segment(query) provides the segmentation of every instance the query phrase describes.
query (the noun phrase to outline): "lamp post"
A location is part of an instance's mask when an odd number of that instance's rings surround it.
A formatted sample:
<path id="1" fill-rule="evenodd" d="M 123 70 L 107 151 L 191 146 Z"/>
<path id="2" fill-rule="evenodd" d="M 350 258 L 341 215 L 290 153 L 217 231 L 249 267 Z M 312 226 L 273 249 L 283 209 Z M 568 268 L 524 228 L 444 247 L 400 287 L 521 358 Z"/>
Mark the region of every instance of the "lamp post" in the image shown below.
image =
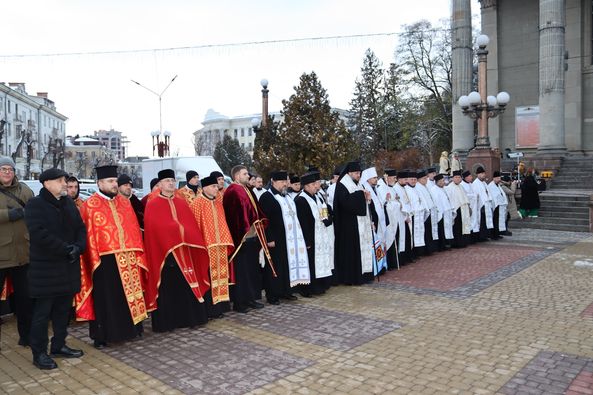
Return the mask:
<path id="1" fill-rule="evenodd" d="M 260 82 L 260 83 L 262 87 L 261 93 L 262 91 L 262 126 L 263 128 L 267 127 L 268 115 L 268 96 L 269 90 L 267 89 L 268 85 L 268 80 L 263 78 Z"/>
<path id="2" fill-rule="evenodd" d="M 162 97 L 165 92 L 169 87 L 175 80 L 177 77 L 177 75 L 175 75 L 161 92 L 160 94 L 136 81 L 132 80 L 131 81 L 135 84 L 145 89 L 158 97 L 159 105 L 159 133 L 162 133 Z"/>
<path id="3" fill-rule="evenodd" d="M 171 132 L 167 131 L 161 134 L 159 131 L 152 131 L 151 134 L 152 139 L 153 157 L 155 154 L 155 149 L 157 153 L 157 156 L 161 158 L 169 155 L 170 151 L 170 140 Z M 156 138 L 156 143 L 154 142 Z"/>
<path id="4" fill-rule="evenodd" d="M 488 36 L 482 34 L 476 38 L 478 61 L 478 92 L 474 91 L 460 97 L 458 101 L 464 115 L 468 116 L 478 121 L 478 134 L 475 146 L 469 153 L 466 163 L 466 168 L 473 170 L 474 166 L 478 164 L 484 166 L 490 179 L 494 170 L 499 170 L 500 166 L 500 153 L 496 150 L 492 150 L 488 133 L 488 120 L 497 116 L 505 111 L 506 107 L 510 100 L 510 95 L 506 92 L 501 92 L 494 96 L 487 96 L 487 59 L 488 51 L 486 48 L 489 42 Z"/>

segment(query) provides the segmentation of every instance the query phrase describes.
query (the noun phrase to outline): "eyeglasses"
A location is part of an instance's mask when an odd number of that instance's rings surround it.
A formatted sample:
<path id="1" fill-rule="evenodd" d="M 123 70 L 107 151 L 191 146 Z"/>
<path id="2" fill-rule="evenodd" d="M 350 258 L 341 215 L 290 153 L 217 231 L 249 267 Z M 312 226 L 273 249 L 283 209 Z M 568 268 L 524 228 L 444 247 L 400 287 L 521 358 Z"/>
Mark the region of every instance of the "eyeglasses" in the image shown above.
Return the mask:
<path id="1" fill-rule="evenodd" d="M 3 173 L 9 174 L 14 172 L 14 169 L 11 167 L 2 167 L 1 169 L 0 167 L 0 172 Z"/>

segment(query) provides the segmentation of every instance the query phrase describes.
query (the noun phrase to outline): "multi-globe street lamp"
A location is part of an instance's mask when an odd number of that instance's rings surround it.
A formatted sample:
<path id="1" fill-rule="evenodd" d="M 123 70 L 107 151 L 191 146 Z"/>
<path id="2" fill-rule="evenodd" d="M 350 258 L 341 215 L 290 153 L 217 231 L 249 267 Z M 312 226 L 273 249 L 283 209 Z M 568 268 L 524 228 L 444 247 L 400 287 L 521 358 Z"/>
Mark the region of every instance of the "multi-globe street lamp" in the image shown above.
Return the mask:
<path id="1" fill-rule="evenodd" d="M 130 80 L 135 84 L 143 88 L 158 97 L 159 105 L 159 130 L 151 132 L 153 143 L 153 155 L 154 157 L 155 147 L 157 148 L 158 156 L 161 157 L 169 155 L 169 145 L 170 137 L 171 133 L 167 131 L 163 132 L 162 123 L 162 97 L 167 90 L 176 79 L 179 75 L 175 75 L 169 82 L 165 88 L 159 93 L 147 87 L 136 81 Z M 162 134 L 163 141 L 160 140 Z M 157 141 L 155 146 L 155 136 Z"/>
<path id="2" fill-rule="evenodd" d="M 478 92 L 474 91 L 462 96 L 458 99 L 458 103 L 462 110 L 463 114 L 470 117 L 478 122 L 478 135 L 476 141 L 475 148 L 469 153 L 466 168 L 472 168 L 474 164 L 479 164 L 485 166 L 488 173 L 491 175 L 493 171 L 499 170 L 500 164 L 500 153 L 492 151 L 488 131 L 488 120 L 497 116 L 505 111 L 506 107 L 510 101 L 510 95 L 503 91 L 495 95 L 487 95 L 487 59 L 488 51 L 486 48 L 489 42 L 489 37 L 483 34 L 476 38 L 478 61 Z"/>

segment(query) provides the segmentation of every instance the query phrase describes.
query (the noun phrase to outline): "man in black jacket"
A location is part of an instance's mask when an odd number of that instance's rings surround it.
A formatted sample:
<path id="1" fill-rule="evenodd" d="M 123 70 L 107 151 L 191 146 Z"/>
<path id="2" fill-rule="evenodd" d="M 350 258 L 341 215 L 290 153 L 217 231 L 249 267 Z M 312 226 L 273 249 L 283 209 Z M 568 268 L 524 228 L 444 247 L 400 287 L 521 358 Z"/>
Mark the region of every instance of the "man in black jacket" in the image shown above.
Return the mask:
<path id="1" fill-rule="evenodd" d="M 51 355 L 69 358 L 76 358 L 83 355 L 83 351 L 70 348 L 65 343 L 73 296 L 80 291 L 81 280 L 79 259 L 86 246 L 86 231 L 78 210 L 72 200 L 67 198 L 66 172 L 53 168 L 43 172 L 39 179 L 43 186 L 39 195 L 28 202 L 25 211 L 25 219 L 30 236 L 30 252 L 29 289 L 31 297 L 35 299 L 30 337 L 34 365 L 41 369 L 54 369 L 58 364 L 47 354 L 48 338 L 47 326 L 51 319 L 54 335 L 51 342 Z"/>

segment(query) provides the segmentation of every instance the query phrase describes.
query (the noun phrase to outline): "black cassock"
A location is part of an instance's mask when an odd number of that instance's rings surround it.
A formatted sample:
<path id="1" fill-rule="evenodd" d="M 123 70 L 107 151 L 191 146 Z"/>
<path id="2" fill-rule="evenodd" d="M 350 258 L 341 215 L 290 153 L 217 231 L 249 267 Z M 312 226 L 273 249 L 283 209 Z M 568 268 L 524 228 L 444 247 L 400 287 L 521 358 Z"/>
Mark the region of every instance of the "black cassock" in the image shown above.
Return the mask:
<path id="1" fill-rule="evenodd" d="M 196 326 L 202 325 L 208 322 L 208 315 L 206 303 L 202 303 L 198 301 L 182 273 L 180 268 L 173 255 L 169 254 L 166 259 L 161 272 L 161 280 L 157 302 L 158 309 L 151 313 L 152 323 L 152 328 L 154 332 L 163 332 L 170 331 L 177 328 L 192 328 Z"/>
<path id="2" fill-rule="evenodd" d="M 456 212 L 457 214 L 454 220 L 453 229 L 453 234 L 454 238 L 452 242 L 452 248 L 462 248 L 466 247 L 471 235 L 463 235 L 463 226 L 462 219 L 461 208 L 458 208 Z"/>
<path id="3" fill-rule="evenodd" d="M 338 182 L 336 188 L 334 199 L 334 221 L 336 232 L 335 248 L 336 252 L 335 267 L 340 283 L 348 285 L 359 285 L 373 280 L 373 272 L 362 274 L 361 253 L 357 217 L 366 215 L 367 202 L 363 191 L 356 191 L 351 194 L 342 183 Z M 368 246 L 370 254 L 371 246 Z"/>
<path id="4" fill-rule="evenodd" d="M 275 242 L 275 246 L 269 248 L 274 267 L 277 277 L 273 276 L 270 265 L 266 264 L 264 268 L 263 281 L 263 287 L 266 293 L 266 299 L 270 302 L 278 301 L 278 299 L 291 295 L 292 291 L 290 285 L 287 251 L 285 230 L 282 211 L 280 204 L 273 195 L 280 193 L 271 186 L 269 190 L 261 195 L 259 200 L 259 204 L 269 221 L 266 231 L 266 237 L 268 242 Z"/>
<path id="5" fill-rule="evenodd" d="M 295 198 L 295 202 L 298 217 L 307 249 L 311 279 L 311 284 L 302 287 L 304 293 L 317 295 L 325 292 L 330 287 L 332 280 L 331 276 L 317 279 L 315 269 L 315 220 L 314 215 L 319 215 L 319 213 L 312 213 L 311 208 L 307 200 L 304 196 L 299 195 Z M 330 206 L 328 205 L 329 214 L 327 219 L 323 221 L 326 227 L 332 225 L 332 211 Z M 315 197 L 304 191 L 300 194 L 306 194 L 315 200 Z"/>
<path id="6" fill-rule="evenodd" d="M 130 340 L 140 335 L 143 331 L 143 327 L 142 322 L 134 325 L 124 291 L 114 254 L 110 254 L 101 256 L 101 263 L 93 274 L 93 289 L 92 293 L 94 301 L 95 319 L 89 322 L 89 330 L 90 338 L 98 342 L 102 342 L 115 343 Z"/>

